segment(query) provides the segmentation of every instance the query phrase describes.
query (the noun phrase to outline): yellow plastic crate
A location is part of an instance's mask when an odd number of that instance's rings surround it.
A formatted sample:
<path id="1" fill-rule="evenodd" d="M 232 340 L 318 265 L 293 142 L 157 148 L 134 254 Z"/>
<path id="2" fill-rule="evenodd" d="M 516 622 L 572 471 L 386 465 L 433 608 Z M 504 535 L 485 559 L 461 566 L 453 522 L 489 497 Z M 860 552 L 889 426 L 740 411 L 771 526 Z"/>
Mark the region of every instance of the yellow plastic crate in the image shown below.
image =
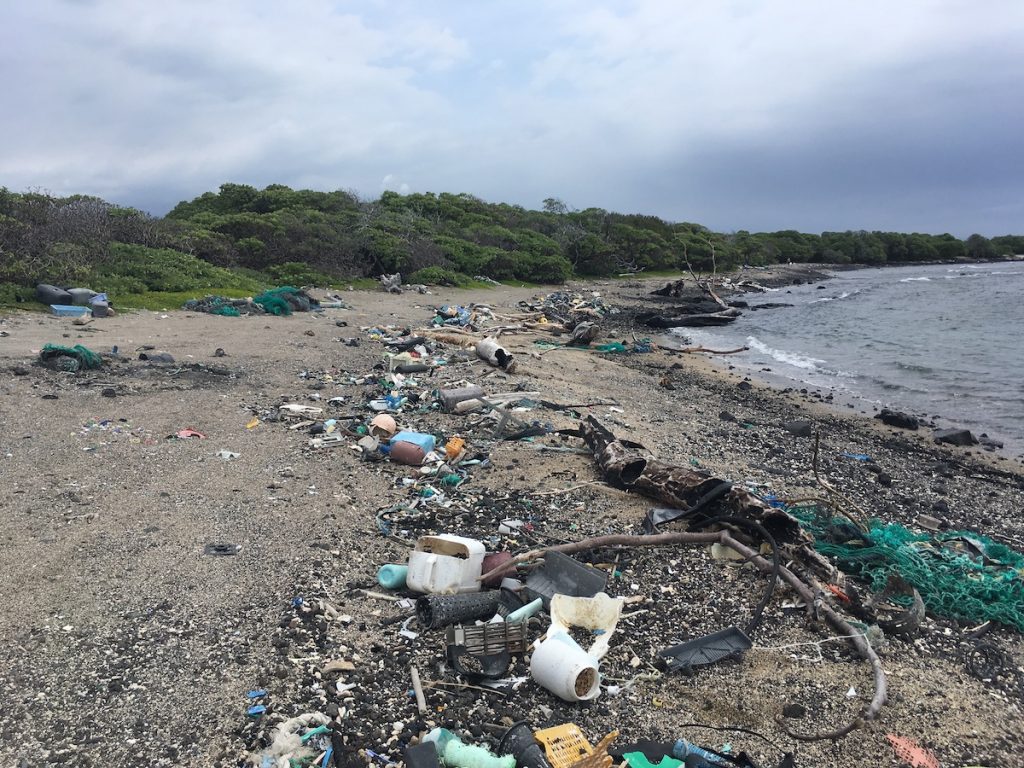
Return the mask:
<path id="1" fill-rule="evenodd" d="M 536 731 L 534 737 L 543 745 L 547 757 L 553 768 L 569 768 L 581 759 L 593 753 L 593 748 L 576 724 L 568 723 L 547 729 Z"/>

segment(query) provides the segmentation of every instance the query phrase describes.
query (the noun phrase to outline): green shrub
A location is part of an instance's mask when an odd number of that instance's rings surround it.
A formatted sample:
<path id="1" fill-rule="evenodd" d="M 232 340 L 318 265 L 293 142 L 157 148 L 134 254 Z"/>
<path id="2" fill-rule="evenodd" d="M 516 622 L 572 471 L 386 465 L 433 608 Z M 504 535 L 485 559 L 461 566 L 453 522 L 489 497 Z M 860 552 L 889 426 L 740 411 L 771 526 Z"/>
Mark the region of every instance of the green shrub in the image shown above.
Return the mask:
<path id="1" fill-rule="evenodd" d="M 302 262 L 285 262 L 285 263 L 269 266 L 266 271 L 276 283 L 295 285 L 326 285 L 335 281 L 329 275 Z"/>
<path id="2" fill-rule="evenodd" d="M 465 285 L 468 282 L 465 276 L 459 274 L 453 271 L 444 269 L 440 267 L 434 266 L 421 269 L 413 273 L 408 277 L 407 282 L 414 284 L 418 284 L 452 286 L 456 287 Z"/>
<path id="3" fill-rule="evenodd" d="M 0 282 L 0 307 L 9 306 L 15 306 L 36 301 L 34 289 L 25 286 L 7 282 Z"/>
<path id="4" fill-rule="evenodd" d="M 93 289 L 104 290 L 113 295 L 120 291 L 124 293 L 197 291 L 216 288 L 233 288 L 243 290 L 256 290 L 259 286 L 255 281 L 230 270 L 214 266 L 191 255 L 168 249 L 154 249 L 143 246 L 114 243 L 110 246 L 108 258 L 96 269 Z"/>

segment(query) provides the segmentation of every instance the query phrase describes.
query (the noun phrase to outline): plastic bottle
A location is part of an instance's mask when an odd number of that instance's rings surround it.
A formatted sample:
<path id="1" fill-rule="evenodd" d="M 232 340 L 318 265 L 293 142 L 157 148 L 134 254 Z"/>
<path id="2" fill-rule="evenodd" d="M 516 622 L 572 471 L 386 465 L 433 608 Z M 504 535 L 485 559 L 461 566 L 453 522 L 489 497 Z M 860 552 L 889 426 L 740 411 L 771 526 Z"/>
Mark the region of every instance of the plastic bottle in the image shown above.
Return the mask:
<path id="1" fill-rule="evenodd" d="M 535 600 L 508 614 L 505 619 L 506 623 L 512 624 L 524 621 L 536 614 L 543 606 L 543 598 L 537 598 Z"/>
<path id="2" fill-rule="evenodd" d="M 717 756 L 689 742 L 685 738 L 680 738 L 675 742 L 672 752 L 672 756 L 677 759 L 684 760 L 689 756 L 697 756 L 706 762 L 697 767 L 711 766 L 713 768 L 724 765 L 723 761 Z"/>
<path id="3" fill-rule="evenodd" d="M 406 586 L 406 580 L 408 573 L 408 565 L 386 564 L 379 567 L 377 578 L 380 585 L 385 588 L 390 589 L 404 589 Z"/>

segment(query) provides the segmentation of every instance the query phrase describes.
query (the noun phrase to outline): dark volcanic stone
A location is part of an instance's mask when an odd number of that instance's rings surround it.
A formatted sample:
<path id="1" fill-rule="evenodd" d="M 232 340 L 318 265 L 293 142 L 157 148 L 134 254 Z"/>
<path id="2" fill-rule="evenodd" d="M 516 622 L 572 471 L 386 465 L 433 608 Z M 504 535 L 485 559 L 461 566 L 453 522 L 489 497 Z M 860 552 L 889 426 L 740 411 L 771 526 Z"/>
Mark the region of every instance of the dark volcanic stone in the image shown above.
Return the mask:
<path id="1" fill-rule="evenodd" d="M 969 430 L 952 428 L 952 429 L 937 430 L 934 434 L 934 438 L 936 442 L 941 442 L 959 446 L 963 446 L 976 445 L 978 441 Z"/>
<path id="2" fill-rule="evenodd" d="M 919 422 L 917 418 L 903 412 L 887 409 L 881 409 L 883 410 L 874 417 L 887 425 L 910 430 L 917 430 L 919 426 Z"/>
<path id="3" fill-rule="evenodd" d="M 801 719 L 806 716 L 807 710 L 805 706 L 797 703 L 789 703 L 784 706 L 782 712 L 783 716 L 788 718 Z"/>
<path id="4" fill-rule="evenodd" d="M 794 420 L 782 423 L 782 428 L 794 435 L 800 437 L 808 437 L 812 436 L 813 426 L 812 422 L 805 420 Z"/>
<path id="5" fill-rule="evenodd" d="M 719 415 L 720 420 L 728 422 L 736 422 L 737 420 L 735 415 L 728 411 L 722 411 Z"/>

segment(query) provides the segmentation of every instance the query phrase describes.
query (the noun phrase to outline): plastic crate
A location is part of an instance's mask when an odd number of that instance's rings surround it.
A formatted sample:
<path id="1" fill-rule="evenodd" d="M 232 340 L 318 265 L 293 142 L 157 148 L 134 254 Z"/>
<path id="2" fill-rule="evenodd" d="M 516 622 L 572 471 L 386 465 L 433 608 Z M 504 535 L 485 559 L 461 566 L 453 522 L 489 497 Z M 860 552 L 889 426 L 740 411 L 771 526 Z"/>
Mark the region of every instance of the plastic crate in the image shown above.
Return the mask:
<path id="1" fill-rule="evenodd" d="M 576 724 L 568 723 L 547 729 L 536 731 L 534 736 L 543 746 L 547 757 L 553 768 L 568 768 L 593 752 L 593 748 Z"/>
<path id="2" fill-rule="evenodd" d="M 85 306 L 63 305 L 50 305 L 52 313 L 59 317 L 81 317 L 91 314 L 91 309 Z"/>

